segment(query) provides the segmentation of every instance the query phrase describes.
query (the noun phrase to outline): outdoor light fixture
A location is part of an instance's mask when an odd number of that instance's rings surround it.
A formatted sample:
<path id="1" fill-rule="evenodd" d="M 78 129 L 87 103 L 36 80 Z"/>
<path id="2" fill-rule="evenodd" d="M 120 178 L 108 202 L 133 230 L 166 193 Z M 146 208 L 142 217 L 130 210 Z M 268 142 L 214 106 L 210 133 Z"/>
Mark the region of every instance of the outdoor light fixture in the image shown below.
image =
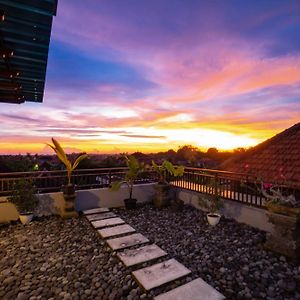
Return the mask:
<path id="1" fill-rule="evenodd" d="M 1 22 L 5 21 L 5 17 L 4 12 L 3 10 L 0 10 L 0 20 Z"/>
<path id="2" fill-rule="evenodd" d="M 9 78 L 13 78 L 16 77 L 20 75 L 20 72 L 16 70 L 10 69 L 6 70 L 8 69 L 4 70 L 0 70 L 0 76 Z"/>
<path id="3" fill-rule="evenodd" d="M 15 87 L 14 90 L 21 90 L 22 89 L 22 85 L 19 85 Z"/>
<path id="4" fill-rule="evenodd" d="M 2 48 L 0 51 L 1 55 L 4 59 L 9 57 L 13 56 L 14 52 L 13 54 L 13 50 L 6 48 Z"/>

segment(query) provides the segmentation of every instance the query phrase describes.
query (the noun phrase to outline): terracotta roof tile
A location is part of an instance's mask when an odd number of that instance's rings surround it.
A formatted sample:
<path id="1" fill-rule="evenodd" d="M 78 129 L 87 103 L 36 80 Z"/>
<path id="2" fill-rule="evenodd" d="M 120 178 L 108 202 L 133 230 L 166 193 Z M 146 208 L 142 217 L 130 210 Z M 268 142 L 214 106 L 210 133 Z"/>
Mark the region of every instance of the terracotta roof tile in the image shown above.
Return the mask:
<path id="1" fill-rule="evenodd" d="M 249 165 L 248 171 L 253 174 L 262 178 L 266 181 L 278 182 L 280 178 L 284 175 L 286 181 L 291 183 L 300 189 L 300 123 L 298 123 L 268 140 L 247 151 L 239 156 L 228 160 L 221 167 L 221 169 L 234 172 L 246 172 L 245 165 Z"/>

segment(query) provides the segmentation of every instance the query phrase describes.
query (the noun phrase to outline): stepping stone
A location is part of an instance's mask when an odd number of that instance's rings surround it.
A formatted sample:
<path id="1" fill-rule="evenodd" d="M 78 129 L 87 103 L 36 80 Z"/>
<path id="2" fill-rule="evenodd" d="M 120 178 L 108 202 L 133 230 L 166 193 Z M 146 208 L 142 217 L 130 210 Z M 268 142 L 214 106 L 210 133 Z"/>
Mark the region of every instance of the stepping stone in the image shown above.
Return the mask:
<path id="1" fill-rule="evenodd" d="M 96 208 L 88 210 L 83 211 L 84 216 L 85 215 L 94 214 L 100 213 L 109 212 L 109 209 L 108 208 L 100 207 L 98 208 Z"/>
<path id="2" fill-rule="evenodd" d="M 145 290 L 149 290 L 157 287 L 187 275 L 191 273 L 191 271 L 174 259 L 171 259 L 164 262 L 153 265 L 149 267 L 143 268 L 136 271 L 132 272 L 133 276 L 135 277 L 139 284 L 143 286 Z"/>
<path id="3" fill-rule="evenodd" d="M 106 213 L 104 213 L 88 215 L 85 217 L 90 221 L 102 220 L 110 218 L 117 217 L 114 213 L 110 212 Z"/>
<path id="4" fill-rule="evenodd" d="M 104 220 L 100 220 L 91 222 L 94 228 L 101 228 L 116 225 L 124 224 L 125 222 L 121 218 L 117 217 L 118 218 L 113 218 Z"/>
<path id="5" fill-rule="evenodd" d="M 106 241 L 108 245 L 113 249 L 111 250 L 118 250 L 127 248 L 133 246 L 141 244 L 148 243 L 149 241 L 146 237 L 139 233 L 137 233 L 131 235 L 113 239 L 110 239 Z"/>
<path id="6" fill-rule="evenodd" d="M 124 263 L 126 267 L 132 266 L 141 263 L 153 260 L 154 259 L 167 255 L 167 253 L 161 249 L 161 248 L 154 244 L 150 245 L 148 245 L 135 249 L 128 249 L 118 253 L 117 255 L 120 260 Z"/>
<path id="7" fill-rule="evenodd" d="M 153 300 L 175 300 L 173 299 L 180 300 L 218 300 L 225 299 L 225 297 L 215 289 L 200 278 L 198 278 L 186 284 L 176 288 L 170 291 L 157 296 Z"/>
<path id="8" fill-rule="evenodd" d="M 135 229 L 130 226 L 127 224 L 123 225 L 122 225 L 109 228 L 106 228 L 98 230 L 98 232 L 102 238 L 107 238 L 120 235 L 123 234 L 135 232 Z"/>

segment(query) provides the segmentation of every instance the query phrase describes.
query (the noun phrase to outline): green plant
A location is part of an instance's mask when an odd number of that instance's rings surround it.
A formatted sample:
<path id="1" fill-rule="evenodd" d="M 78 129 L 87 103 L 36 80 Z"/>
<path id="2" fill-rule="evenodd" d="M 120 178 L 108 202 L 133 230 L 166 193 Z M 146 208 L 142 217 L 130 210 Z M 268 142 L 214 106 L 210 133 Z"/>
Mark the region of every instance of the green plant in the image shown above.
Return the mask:
<path id="1" fill-rule="evenodd" d="M 11 195 L 7 199 L 14 204 L 19 214 L 32 213 L 38 205 L 39 201 L 38 202 L 38 198 L 36 195 L 37 191 L 34 185 L 33 184 L 32 180 L 28 179 L 22 179 L 14 183 L 14 188 Z"/>
<path id="2" fill-rule="evenodd" d="M 204 194 L 198 197 L 198 204 L 202 207 L 206 209 L 211 213 L 217 213 L 221 210 L 224 205 L 224 203 L 218 193 L 219 189 L 219 182 L 217 178 L 213 177 L 214 178 L 209 178 L 209 183 L 208 181 L 207 186 L 211 187 L 212 191 L 212 194 Z"/>
<path id="3" fill-rule="evenodd" d="M 140 173 L 144 171 L 144 164 L 139 162 L 134 156 L 130 155 L 131 156 L 125 156 L 126 162 L 128 169 L 127 173 L 125 175 L 125 179 L 121 181 L 119 181 L 112 183 L 112 185 L 110 189 L 111 191 L 115 191 L 119 190 L 122 185 L 125 184 L 127 185 L 129 193 L 129 199 L 132 199 L 133 187 L 135 181 L 138 177 Z"/>
<path id="4" fill-rule="evenodd" d="M 159 166 L 153 161 L 152 160 L 152 164 L 153 170 L 157 173 L 159 180 L 158 178 L 159 183 L 167 183 L 166 177 L 167 173 L 176 177 L 178 176 L 182 176 L 184 172 L 184 168 L 183 166 L 179 166 L 175 167 L 171 162 L 165 160 L 162 164 L 163 165 Z"/>
<path id="5" fill-rule="evenodd" d="M 53 149 L 59 159 L 65 166 L 67 171 L 68 185 L 71 185 L 71 179 L 72 173 L 77 167 L 80 162 L 87 157 L 87 153 L 86 155 L 85 153 L 78 156 L 73 164 L 71 162 L 68 158 L 64 150 L 61 146 L 58 141 L 53 138 L 52 139 L 53 145 L 49 144 L 46 144 Z"/>
<path id="6" fill-rule="evenodd" d="M 208 212 L 213 213 L 217 213 L 220 211 L 224 204 L 221 198 L 221 197 L 214 195 L 203 195 L 198 197 L 198 204 L 202 207 L 208 210 Z"/>

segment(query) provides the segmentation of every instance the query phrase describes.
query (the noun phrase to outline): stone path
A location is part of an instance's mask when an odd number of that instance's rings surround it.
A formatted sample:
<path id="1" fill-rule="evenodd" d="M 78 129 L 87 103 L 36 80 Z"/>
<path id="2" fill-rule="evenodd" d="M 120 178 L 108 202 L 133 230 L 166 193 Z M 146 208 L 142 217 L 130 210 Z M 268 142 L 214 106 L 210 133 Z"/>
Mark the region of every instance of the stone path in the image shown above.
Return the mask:
<path id="1" fill-rule="evenodd" d="M 161 248 L 154 244 L 150 245 L 148 245 L 135 249 L 130 249 L 124 250 L 118 253 L 117 255 L 118 257 L 124 264 L 127 267 L 150 261 L 167 255 L 167 253 L 161 249 Z"/>
<path id="2" fill-rule="evenodd" d="M 108 238 L 129 233 L 131 233 L 135 232 L 135 229 L 130 226 L 126 224 L 124 225 L 122 225 L 109 228 L 106 228 L 98 230 L 98 232 L 102 238 Z"/>
<path id="3" fill-rule="evenodd" d="M 149 241 L 146 237 L 139 233 L 135 233 L 130 235 L 113 239 L 109 239 L 108 238 L 107 243 L 112 249 L 113 250 L 119 250 L 127 248 L 138 245 L 144 244 L 149 242 Z"/>
<path id="4" fill-rule="evenodd" d="M 83 214 L 86 215 L 96 214 L 98 213 L 109 212 L 109 209 L 107 208 L 100 207 L 96 208 L 83 211 Z"/>
<path id="5" fill-rule="evenodd" d="M 127 267 L 131 267 L 136 266 L 142 263 L 153 261 L 166 256 L 166 252 L 155 244 L 147 245 L 142 245 L 150 242 L 143 234 L 135 233 L 135 229 L 126 223 L 122 219 L 118 217 L 107 208 L 95 208 L 83 212 L 86 217 L 94 228 L 99 230 L 98 232 L 112 250 L 118 251 L 117 256 L 124 264 Z M 132 274 L 138 283 L 147 291 L 188 275 L 192 272 L 175 259 L 171 259 L 158 263 L 133 271 Z M 188 283 L 171 290 L 156 297 L 153 299 L 160 300 L 196 300 L 200 299 L 215 300 L 219 300 L 224 299 L 224 296 L 200 278 L 198 278 Z M 125 249 L 137 246 L 138 248 Z M 116 236 L 126 235 L 121 237 Z"/>
<path id="6" fill-rule="evenodd" d="M 89 215 L 86 216 L 89 221 L 93 221 L 102 220 L 110 218 L 117 217 L 114 213 L 110 212 L 106 213 L 100 213 Z"/>
<path id="7" fill-rule="evenodd" d="M 138 282 L 147 290 L 149 290 L 160 286 L 164 284 L 172 281 L 187 275 L 191 273 L 191 271 L 174 259 L 172 259 L 135 271 L 132 273 Z"/>
<path id="8" fill-rule="evenodd" d="M 118 217 L 114 218 L 106 219 L 105 220 L 93 221 L 91 222 L 93 227 L 97 229 L 115 225 L 125 224 L 124 220 Z"/>
<path id="9" fill-rule="evenodd" d="M 170 291 L 160 295 L 154 298 L 154 300 L 175 300 L 173 299 L 182 300 L 190 299 L 197 300 L 219 300 L 224 299 L 224 296 L 217 291 L 200 278 L 198 278 L 184 285 L 174 289 Z"/>

